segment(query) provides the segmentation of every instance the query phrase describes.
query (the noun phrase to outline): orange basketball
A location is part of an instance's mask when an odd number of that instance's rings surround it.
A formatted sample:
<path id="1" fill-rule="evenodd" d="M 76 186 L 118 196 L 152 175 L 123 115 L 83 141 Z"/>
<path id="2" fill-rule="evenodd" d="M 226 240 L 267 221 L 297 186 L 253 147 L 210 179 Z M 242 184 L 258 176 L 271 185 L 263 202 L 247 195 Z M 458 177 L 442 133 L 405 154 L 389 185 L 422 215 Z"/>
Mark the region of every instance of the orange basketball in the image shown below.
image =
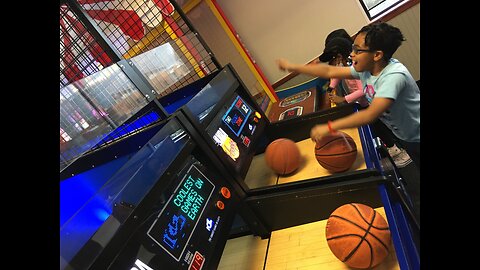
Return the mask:
<path id="1" fill-rule="evenodd" d="M 336 257 L 350 267 L 364 269 L 375 267 L 379 264 L 388 256 L 391 237 L 387 222 L 379 213 L 369 206 L 357 203 L 350 203 L 338 207 L 330 216 L 327 221 L 326 228 L 326 237 L 329 248 Z"/>
<path id="2" fill-rule="evenodd" d="M 266 163 L 272 170 L 278 174 L 283 175 L 291 173 L 299 167 L 300 163 L 300 152 L 295 142 L 289 139 L 285 138 L 280 138 L 271 142 L 267 147 L 265 151 L 265 159 Z"/>
<path id="3" fill-rule="evenodd" d="M 342 172 L 348 170 L 352 166 L 356 159 L 357 153 L 357 149 L 356 144 L 352 137 L 342 131 L 338 131 L 333 134 L 329 134 L 323 137 L 322 137 L 320 141 L 316 143 L 315 148 L 315 155 L 317 160 L 320 165 L 329 171 L 336 173 L 337 172 Z"/>

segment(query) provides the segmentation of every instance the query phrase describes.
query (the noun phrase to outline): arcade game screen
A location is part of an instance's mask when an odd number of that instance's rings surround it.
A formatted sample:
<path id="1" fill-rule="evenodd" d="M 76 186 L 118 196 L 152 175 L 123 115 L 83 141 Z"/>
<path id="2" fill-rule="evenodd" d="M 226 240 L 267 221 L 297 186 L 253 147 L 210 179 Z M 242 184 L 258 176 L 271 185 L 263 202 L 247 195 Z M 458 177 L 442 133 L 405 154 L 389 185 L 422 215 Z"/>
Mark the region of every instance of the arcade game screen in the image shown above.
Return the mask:
<path id="1" fill-rule="evenodd" d="M 222 152 L 225 157 L 238 173 L 242 173 L 242 165 L 246 163 L 248 158 L 252 158 L 254 154 L 254 149 L 252 149 L 252 141 L 256 140 L 262 132 L 265 122 L 260 113 L 254 110 L 252 105 L 248 104 L 247 101 L 235 93 L 229 102 L 220 109 L 206 129 L 207 133 L 213 140 L 217 147 L 217 151 Z"/>
<path id="2" fill-rule="evenodd" d="M 234 169 L 238 176 L 244 177 L 248 168 L 249 161 L 253 158 L 257 139 L 267 124 L 267 119 L 259 112 L 260 108 L 249 94 L 231 67 L 227 65 L 193 98 L 186 104 L 183 110 L 190 119 L 200 130 L 205 139 L 211 141 L 215 152 L 222 159 L 228 160 L 228 162 Z"/>

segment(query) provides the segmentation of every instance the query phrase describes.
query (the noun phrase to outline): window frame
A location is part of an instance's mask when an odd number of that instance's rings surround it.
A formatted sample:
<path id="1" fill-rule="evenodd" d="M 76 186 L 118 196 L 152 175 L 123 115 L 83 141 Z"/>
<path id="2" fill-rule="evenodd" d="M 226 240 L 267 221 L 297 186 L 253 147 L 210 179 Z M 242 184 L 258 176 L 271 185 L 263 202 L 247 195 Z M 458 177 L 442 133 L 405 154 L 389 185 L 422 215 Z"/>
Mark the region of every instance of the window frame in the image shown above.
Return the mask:
<path id="1" fill-rule="evenodd" d="M 379 0 L 381 1 L 370 9 L 367 5 L 367 0 L 358 0 L 365 14 L 370 21 L 375 21 L 380 19 L 384 19 L 386 17 L 393 17 L 396 15 L 390 16 L 393 13 L 400 13 L 403 11 L 395 12 L 406 5 L 411 6 L 419 2 L 419 0 Z M 383 3 L 384 7 L 380 7 L 381 9 L 376 13 L 372 14 L 372 9 L 379 7 Z"/>

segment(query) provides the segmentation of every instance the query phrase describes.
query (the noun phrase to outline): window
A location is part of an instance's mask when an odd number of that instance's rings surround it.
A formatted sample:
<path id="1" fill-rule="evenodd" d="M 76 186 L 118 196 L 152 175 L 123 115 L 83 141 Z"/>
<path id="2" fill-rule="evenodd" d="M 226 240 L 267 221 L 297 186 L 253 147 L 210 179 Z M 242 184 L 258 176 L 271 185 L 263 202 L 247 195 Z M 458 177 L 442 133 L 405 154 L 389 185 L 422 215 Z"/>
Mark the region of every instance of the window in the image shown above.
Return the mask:
<path id="1" fill-rule="evenodd" d="M 369 20 L 373 20 L 377 18 L 382 15 L 384 15 L 389 12 L 393 10 L 393 8 L 405 3 L 409 1 L 410 0 L 360 0 L 360 3 L 362 6 L 369 19 Z"/>

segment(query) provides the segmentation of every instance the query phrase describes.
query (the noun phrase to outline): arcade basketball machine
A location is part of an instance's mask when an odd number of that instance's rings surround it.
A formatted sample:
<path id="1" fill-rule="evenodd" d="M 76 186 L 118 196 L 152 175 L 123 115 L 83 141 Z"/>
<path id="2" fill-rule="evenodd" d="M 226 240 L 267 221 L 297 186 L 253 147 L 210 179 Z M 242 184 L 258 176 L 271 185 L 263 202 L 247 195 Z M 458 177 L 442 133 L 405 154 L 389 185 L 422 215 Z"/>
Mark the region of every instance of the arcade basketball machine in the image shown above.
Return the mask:
<path id="1" fill-rule="evenodd" d="M 134 150 L 134 146 L 122 156 L 110 157 L 101 166 L 82 172 L 77 172 L 78 178 L 87 173 L 92 177 L 103 178 L 104 184 L 84 201 L 81 206 L 62 219 L 60 231 L 60 269 L 216 269 L 236 214 L 245 195 L 221 164 L 208 152 L 203 151 L 196 140 L 182 124 L 174 114 L 167 121 L 163 121 L 157 132 L 148 136 L 131 137 L 130 145 L 144 145 Z M 67 183 L 75 180 L 71 177 L 63 180 Z M 128 149 L 124 144 L 116 149 Z M 103 151 L 114 153 L 113 148 Z"/>
<path id="2" fill-rule="evenodd" d="M 286 179 L 270 174 L 265 178 L 258 176 L 262 153 L 269 142 L 282 136 L 304 145 L 309 129 L 316 123 L 323 122 L 355 111 L 355 107 L 349 106 L 284 120 L 277 124 L 271 123 L 255 102 L 231 67 L 212 73 L 219 65 L 202 46 L 202 41 L 197 34 L 189 31 L 191 27 L 175 3 L 171 6 L 168 1 L 154 1 L 164 7 L 150 10 L 146 27 L 137 17 L 127 16 L 121 18 L 137 18 L 134 22 L 140 30 L 135 32 L 127 20 L 114 23 L 105 20 L 109 12 L 132 13 L 131 7 L 116 6 L 112 9 L 102 2 L 80 6 L 76 0 L 61 1 L 61 51 L 72 58 L 62 58 L 61 87 L 108 66 L 122 70 L 140 91 L 139 102 L 130 109 L 128 116 L 132 116 L 150 101 L 161 107 L 173 106 L 170 113 L 183 104 L 182 110 L 169 120 L 152 125 L 150 131 L 118 141 L 107 139 L 101 143 L 111 144 L 107 149 L 95 149 L 95 162 L 103 155 L 103 164 L 92 167 L 90 162 L 77 162 L 66 170 L 62 183 L 74 183 L 71 190 L 75 190 L 76 177 L 85 176 L 102 180 L 61 218 L 61 269 L 215 269 L 234 221 L 235 213 L 240 212 L 254 234 L 266 238 L 275 230 L 324 218 L 337 205 L 354 200 L 384 207 L 392 229 L 399 264 L 414 264 L 419 261 L 415 246 L 410 242 L 411 232 L 408 220 L 402 216 L 404 207 L 386 187 L 390 182 L 382 175 L 375 149 L 368 129 L 353 130 L 351 135 L 357 134 L 357 146 L 361 146 L 360 162 L 350 171 L 335 175 L 316 172 L 299 171 L 297 176 Z M 192 98 L 180 95 L 159 105 L 157 98 L 168 94 L 178 88 L 178 83 L 163 85 L 164 78 L 170 79 L 183 73 L 189 75 L 181 78 L 180 83 L 191 83 L 212 74 L 195 85 Z M 165 67 L 161 62 L 149 63 L 153 56 L 143 57 L 156 49 L 181 51 L 179 65 Z M 286 202 L 290 212 L 301 210 L 288 222 L 289 217 L 282 214 L 280 201 Z M 109 132 L 126 120 L 105 117 Z M 119 40 L 108 40 L 103 31 L 116 31 L 112 36 L 122 36 Z M 107 100 L 117 106 L 129 105 L 128 101 L 121 103 L 116 98 Z M 305 205 L 318 205 L 325 205 L 315 211 L 307 211 Z M 171 46 L 156 46 L 164 43 L 157 38 L 167 36 Z M 69 91 L 62 92 L 66 101 L 70 100 Z M 83 37 L 87 37 L 89 44 L 80 44 Z M 91 52 L 88 57 L 81 56 L 85 52 Z M 84 59 L 94 59 L 85 65 Z M 74 191 L 66 197 L 78 195 Z M 84 122 L 76 123 L 83 129 Z M 118 149 L 125 151 L 117 156 Z M 152 39 L 153 33 L 161 34 Z M 79 44 L 80 51 L 73 50 Z M 242 121 L 230 121 L 234 117 Z M 127 141 L 132 147 L 124 146 Z"/>
<path id="3" fill-rule="evenodd" d="M 196 132 L 203 137 L 205 152 L 210 152 L 228 171 L 247 195 L 245 202 L 253 211 L 266 230 L 260 231 L 252 227 L 252 234 L 267 238 L 274 231 L 325 219 L 338 207 L 346 203 L 359 202 L 375 207 L 383 207 L 390 226 L 398 262 L 401 267 L 415 267 L 419 265 L 419 247 L 414 238 L 419 232 L 415 218 L 408 203 L 408 195 L 399 188 L 398 179 L 387 178 L 379 161 L 381 157 L 378 151 L 381 147 L 372 136 L 368 126 L 344 131 L 354 139 L 357 147 L 357 158 L 349 170 L 338 173 L 331 173 L 320 166 L 315 158 L 314 145 L 309 136 L 311 128 L 316 124 L 322 123 L 354 113 L 357 109 L 354 103 L 271 123 L 243 84 L 231 65 L 226 65 L 203 89 L 180 109 L 179 113 L 184 114 Z M 269 143 L 279 138 L 287 138 L 296 142 L 302 157 L 302 162 L 298 170 L 289 175 L 276 175 L 265 163 L 264 152 Z"/>
<path id="4" fill-rule="evenodd" d="M 155 211 L 142 199 L 158 196 L 168 197 L 176 189 L 172 187 L 159 191 L 159 186 L 152 191 L 157 179 L 147 180 L 148 176 L 160 178 L 164 170 L 167 175 L 174 175 L 179 167 L 167 168 L 177 153 L 164 146 L 155 160 L 146 161 L 154 154 L 143 149 L 152 149 L 152 140 L 176 143 L 186 136 L 178 125 L 174 131 L 163 126 L 173 126 L 175 119 L 170 124 L 168 117 L 184 104 L 214 77 L 219 71 L 214 72 L 157 100 L 149 102 L 112 131 L 113 127 L 107 124 L 94 126 L 98 133 L 107 135 L 91 140 L 94 146 L 72 160 L 60 170 L 60 224 L 61 246 L 61 269 L 118 269 L 117 267 L 130 269 L 159 265 L 149 261 L 150 257 L 132 263 L 126 262 L 111 264 L 118 245 L 116 241 L 127 241 L 124 234 L 131 235 L 133 225 L 123 226 L 136 223 L 129 220 L 129 214 L 136 212 L 137 206 L 141 206 L 138 211 Z M 240 187 L 230 188 L 237 183 L 233 182 L 217 188 L 224 195 L 233 199 L 226 202 L 209 202 L 222 211 L 227 206 L 225 213 L 229 216 L 212 216 L 209 220 L 209 231 L 218 229 L 223 238 L 229 236 L 231 217 L 237 215 L 238 203 L 239 198 L 244 197 L 243 191 Z M 119 90 L 141 91 L 114 65 L 75 83 L 78 87 L 91 78 L 104 77 L 105 84 L 116 86 L 118 77 L 124 78 L 122 86 Z M 185 267 L 200 267 L 205 263 L 204 269 L 214 269 L 215 262 L 221 254 L 214 260 L 203 250 L 191 252 L 183 258 Z M 183 220 L 187 229 L 183 236 L 190 234 L 199 221 L 200 214 L 190 214 L 190 220 Z M 214 187 L 208 185 L 208 194 L 203 194 L 201 190 L 190 189 L 203 197 L 198 197 L 199 202 L 204 203 L 210 198 L 214 199 L 217 194 L 212 194 Z M 175 246 L 176 241 L 170 238 L 175 260 L 185 253 L 176 249 L 181 244 L 187 246 L 191 235 Z M 228 177 L 215 175 L 214 180 L 201 180 L 218 186 Z M 172 139 L 158 138 L 159 131 L 165 133 L 165 129 L 180 135 L 168 134 Z M 144 163 L 160 171 L 151 174 L 143 172 Z M 197 153 L 197 159 L 206 159 L 196 145 Z M 162 145 L 170 145 L 156 142 L 153 147 L 154 152 Z M 211 170 L 203 168 L 189 174 L 197 177 L 200 170 Z M 175 266 L 177 262 L 169 264 L 176 270 L 184 266 Z M 118 115 L 124 118 L 128 117 L 130 111 L 126 111 L 124 115 Z M 211 245 L 221 250 L 221 246 L 215 242 Z M 190 165 L 198 167 L 203 166 L 192 161 Z M 108 244 L 110 239 L 123 239 L 114 240 L 115 244 Z M 195 206 L 196 212 L 200 206 L 207 207 L 199 204 Z M 209 242 L 214 240 L 212 231 Z M 246 214 L 247 210 L 242 208 L 241 212 Z M 178 181 L 168 178 L 167 182 Z M 159 203 L 159 207 L 167 207 L 163 204 Z M 201 226 L 208 221 L 202 220 Z M 215 168 L 219 165 L 208 165 Z M 112 68 L 118 71 L 112 73 Z M 168 210 L 170 216 L 173 210 Z M 161 260 L 162 266 L 166 260 Z M 219 174 L 218 170 L 212 174 Z M 185 155 L 180 160 L 184 161 Z M 120 233 L 116 234 L 117 228 Z"/>

